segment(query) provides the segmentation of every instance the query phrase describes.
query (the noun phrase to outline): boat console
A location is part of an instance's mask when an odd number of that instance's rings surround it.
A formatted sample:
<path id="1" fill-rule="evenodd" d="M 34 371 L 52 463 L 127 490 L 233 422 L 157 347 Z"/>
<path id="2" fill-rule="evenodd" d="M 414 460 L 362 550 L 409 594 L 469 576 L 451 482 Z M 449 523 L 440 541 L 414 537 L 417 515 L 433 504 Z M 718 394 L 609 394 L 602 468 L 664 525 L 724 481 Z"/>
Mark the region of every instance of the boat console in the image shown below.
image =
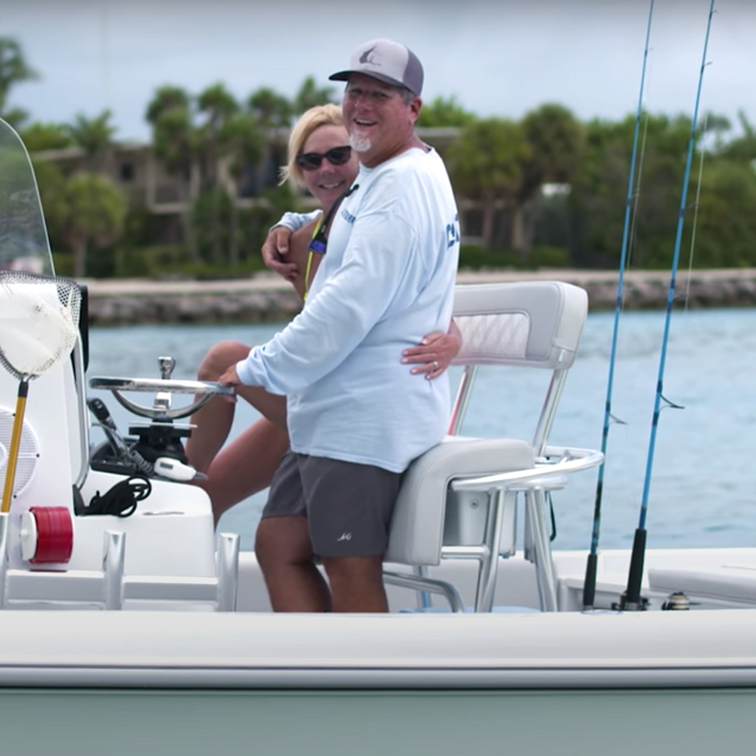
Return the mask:
<path id="1" fill-rule="evenodd" d="M 132 474 L 142 474 L 186 482 L 197 477 L 195 471 L 188 465 L 182 441 L 191 434 L 191 424 L 179 423 L 174 422 L 190 416 L 216 395 L 232 395 L 232 389 L 213 382 L 175 380 L 171 378 L 176 362 L 171 356 L 160 356 L 158 360 L 161 377 L 157 379 L 98 377 L 91 377 L 88 384 L 92 389 L 109 390 L 120 405 L 139 417 L 149 419 L 149 423 L 136 424 L 129 427 L 130 439 L 121 436 L 104 402 L 96 397 L 88 399 L 88 407 L 108 439 L 91 452 L 91 469 Z M 149 407 L 127 397 L 129 392 L 154 393 L 153 404 Z M 192 394 L 196 397 L 191 403 L 181 406 L 172 406 L 174 394 Z"/>

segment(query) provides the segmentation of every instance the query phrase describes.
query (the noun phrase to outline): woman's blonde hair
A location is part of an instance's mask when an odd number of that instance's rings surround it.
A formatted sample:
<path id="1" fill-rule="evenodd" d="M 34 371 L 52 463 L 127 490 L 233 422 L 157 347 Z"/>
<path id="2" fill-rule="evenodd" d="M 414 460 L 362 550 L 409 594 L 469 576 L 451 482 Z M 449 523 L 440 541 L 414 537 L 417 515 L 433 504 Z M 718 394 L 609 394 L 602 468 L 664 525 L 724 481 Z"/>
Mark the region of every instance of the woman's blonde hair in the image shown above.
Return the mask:
<path id="1" fill-rule="evenodd" d="M 324 125 L 330 125 L 343 126 L 343 118 L 341 108 L 333 104 L 327 104 L 309 108 L 298 120 L 291 132 L 288 145 L 288 163 L 280 171 L 280 186 L 288 180 L 300 186 L 304 186 L 304 178 L 302 170 L 296 163 L 296 157 L 301 153 L 308 138 L 316 129 Z"/>

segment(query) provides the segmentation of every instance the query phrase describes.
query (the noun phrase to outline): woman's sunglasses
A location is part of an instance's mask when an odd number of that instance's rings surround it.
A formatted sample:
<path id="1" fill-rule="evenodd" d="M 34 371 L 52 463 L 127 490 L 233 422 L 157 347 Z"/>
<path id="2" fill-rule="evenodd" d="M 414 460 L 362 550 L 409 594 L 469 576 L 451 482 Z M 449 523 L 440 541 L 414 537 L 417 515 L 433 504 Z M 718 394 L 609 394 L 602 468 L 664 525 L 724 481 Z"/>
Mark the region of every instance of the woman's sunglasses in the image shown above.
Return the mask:
<path id="1" fill-rule="evenodd" d="M 351 146 L 340 146 L 332 148 L 323 154 L 313 152 L 300 154 L 296 158 L 296 164 L 304 171 L 313 171 L 320 168 L 323 158 L 327 159 L 332 166 L 340 166 L 345 164 L 350 160 L 351 154 Z"/>

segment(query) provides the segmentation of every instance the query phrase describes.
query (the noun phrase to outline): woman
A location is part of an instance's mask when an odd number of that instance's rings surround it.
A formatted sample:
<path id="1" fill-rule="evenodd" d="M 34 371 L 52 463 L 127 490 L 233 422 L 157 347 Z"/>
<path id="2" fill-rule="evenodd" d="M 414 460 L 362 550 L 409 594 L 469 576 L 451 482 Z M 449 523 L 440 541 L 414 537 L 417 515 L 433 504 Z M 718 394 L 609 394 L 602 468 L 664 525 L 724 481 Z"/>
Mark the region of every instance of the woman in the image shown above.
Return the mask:
<path id="1" fill-rule="evenodd" d="M 267 240 L 262 254 L 266 264 L 292 283 L 303 300 L 323 255 L 310 250 L 326 244 L 329 220 L 344 193 L 349 190 L 358 172 L 357 158 L 349 145 L 349 138 L 339 109 L 335 104 L 313 107 L 302 115 L 292 131 L 289 142 L 289 161 L 282 173 L 282 181 L 288 180 L 307 189 L 321 204 L 323 212 L 288 241 L 288 230 L 284 241 L 277 234 Z M 275 396 L 258 387 L 240 387 L 236 392 L 265 415 L 224 447 L 234 416 L 234 400 L 216 396 L 191 418 L 196 427 L 186 445 L 189 464 L 208 476 L 200 484 L 210 495 L 216 522 L 224 512 L 240 501 L 268 486 L 282 456 L 288 447 L 285 418 L 285 397 Z M 419 346 L 403 351 L 402 362 L 415 365 L 410 370 L 431 379 L 442 373 L 459 350 L 460 340 L 454 326 L 450 334 L 435 332 L 425 336 Z M 211 347 L 198 369 L 198 380 L 215 381 L 231 366 L 248 357 L 250 346 L 226 340 Z"/>

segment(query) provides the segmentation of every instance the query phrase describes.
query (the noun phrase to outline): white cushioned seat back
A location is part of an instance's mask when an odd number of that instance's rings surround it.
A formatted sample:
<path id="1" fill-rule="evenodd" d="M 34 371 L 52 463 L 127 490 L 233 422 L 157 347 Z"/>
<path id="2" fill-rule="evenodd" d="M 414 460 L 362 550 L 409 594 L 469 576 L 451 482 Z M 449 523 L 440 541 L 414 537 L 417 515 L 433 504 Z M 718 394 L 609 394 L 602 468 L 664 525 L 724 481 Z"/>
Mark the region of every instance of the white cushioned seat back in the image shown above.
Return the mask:
<path id="1" fill-rule="evenodd" d="M 449 484 L 453 479 L 527 469 L 534 467 L 534 450 L 529 442 L 504 438 L 467 438 L 459 436 L 448 436 L 445 440 L 413 462 L 405 474 L 392 518 L 388 548 L 385 555 L 385 561 L 413 565 L 437 565 L 440 561 Z"/>
<path id="2" fill-rule="evenodd" d="M 510 283 L 463 285 L 455 289 L 454 318 L 462 334 L 462 348 L 454 363 L 462 365 L 491 365 L 566 370 L 573 363 L 587 313 L 587 293 L 578 287 L 555 280 Z M 455 479 L 534 468 L 535 452 L 532 442 L 501 437 L 476 439 L 449 436 L 445 441 L 412 463 L 405 475 L 392 519 L 386 561 L 415 565 L 436 565 L 440 562 L 450 482 Z"/>
<path id="3" fill-rule="evenodd" d="M 462 348 L 454 364 L 488 364 L 559 369 L 568 368 L 573 362 L 587 313 L 587 294 L 582 288 L 562 282 L 550 281 L 465 285 L 455 289 L 454 318 L 462 334 Z"/>

